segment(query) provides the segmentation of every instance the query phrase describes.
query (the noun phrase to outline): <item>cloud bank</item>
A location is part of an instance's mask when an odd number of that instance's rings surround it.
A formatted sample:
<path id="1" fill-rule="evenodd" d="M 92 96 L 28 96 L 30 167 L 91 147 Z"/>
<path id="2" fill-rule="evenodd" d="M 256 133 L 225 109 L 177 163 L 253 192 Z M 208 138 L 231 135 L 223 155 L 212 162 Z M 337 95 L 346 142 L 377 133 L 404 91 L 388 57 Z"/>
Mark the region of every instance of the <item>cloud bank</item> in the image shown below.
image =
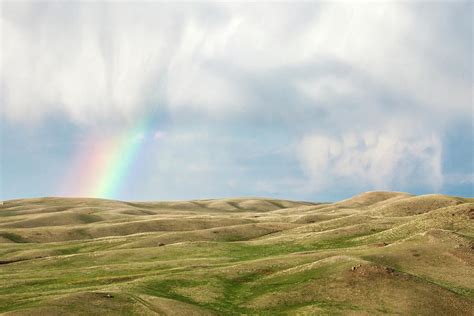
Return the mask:
<path id="1" fill-rule="evenodd" d="M 286 148 L 285 161 L 297 162 L 307 182 L 301 182 L 301 174 L 294 174 L 286 183 L 298 182 L 318 193 L 342 182 L 355 190 L 363 188 L 404 189 L 411 181 L 438 191 L 443 186 L 443 153 L 446 149 L 444 136 L 449 126 L 472 116 L 473 78 L 472 43 L 472 2 L 454 2 L 312 3 L 232 4 L 221 3 L 193 4 L 110 2 L 5 2 L 1 3 L 1 115 L 10 122 L 45 121 L 53 113 L 61 113 L 78 126 L 138 120 L 152 109 L 168 117 L 172 124 L 171 130 L 158 133 L 154 137 L 182 133 L 189 122 L 199 122 L 208 132 L 226 135 L 237 151 L 243 143 L 234 141 L 236 134 L 259 125 L 274 130 Z M 196 167 L 201 175 L 213 173 L 214 156 Z M 229 168 L 240 168 L 239 162 L 225 154 L 220 163 Z M 268 188 L 273 177 L 256 179 L 260 188 Z M 199 148 L 199 152 L 213 152 L 214 148 Z M 266 152 L 268 159 L 276 158 L 272 152 Z M 195 136 L 194 144 L 200 142 L 199 136 Z M 175 151 L 179 143 L 168 148 Z M 255 147 L 264 145 L 257 141 Z"/>
<path id="2" fill-rule="evenodd" d="M 381 189 L 388 189 L 398 184 L 413 185 L 420 181 L 422 185 L 430 185 L 433 191 L 438 191 L 442 184 L 441 156 L 442 146 L 437 136 L 413 135 L 412 133 L 401 135 L 394 129 L 382 132 L 374 132 L 370 131 L 359 134 L 353 133 L 343 134 L 340 139 L 317 135 L 305 137 L 301 142 L 300 155 L 304 166 L 312 177 L 313 183 L 317 187 L 326 185 L 330 182 L 337 182 L 342 179 L 351 183 L 366 183 L 373 187 Z"/>

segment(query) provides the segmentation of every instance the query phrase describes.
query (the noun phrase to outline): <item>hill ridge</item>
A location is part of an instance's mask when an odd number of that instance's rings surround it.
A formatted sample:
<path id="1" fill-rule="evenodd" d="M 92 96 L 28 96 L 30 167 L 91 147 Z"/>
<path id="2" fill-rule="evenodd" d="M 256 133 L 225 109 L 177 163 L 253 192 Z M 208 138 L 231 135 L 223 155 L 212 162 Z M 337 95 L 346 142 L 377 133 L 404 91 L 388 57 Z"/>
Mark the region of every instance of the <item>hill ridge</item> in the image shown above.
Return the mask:
<path id="1" fill-rule="evenodd" d="M 435 194 L 417 196 L 402 192 L 370 191 L 339 202 L 322 203 L 250 197 L 180 201 L 155 201 L 133 202 L 99 199 L 65 198 L 53 197 L 9 200 L 0 206 L 0 312 L 9 315 L 46 314 L 50 315 L 103 313 L 109 315 L 131 314 L 142 315 L 184 313 L 199 315 L 226 314 L 377 314 L 384 313 L 469 315 L 474 303 L 474 199 Z"/>

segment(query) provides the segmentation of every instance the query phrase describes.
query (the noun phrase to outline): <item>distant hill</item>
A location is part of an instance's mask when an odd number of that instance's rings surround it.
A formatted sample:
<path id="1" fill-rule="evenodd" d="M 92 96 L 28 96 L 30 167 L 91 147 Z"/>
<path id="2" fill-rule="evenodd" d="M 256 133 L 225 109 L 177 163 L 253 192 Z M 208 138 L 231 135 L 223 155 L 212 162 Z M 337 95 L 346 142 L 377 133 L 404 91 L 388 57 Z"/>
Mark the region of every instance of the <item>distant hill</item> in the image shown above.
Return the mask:
<path id="1" fill-rule="evenodd" d="M 7 315 L 185 315 L 283 314 L 306 315 L 346 314 L 355 315 L 383 314 L 442 315 L 471 315 L 474 308 L 474 199 L 437 195 L 416 196 L 399 192 L 367 192 L 337 203 L 318 203 L 257 198 L 239 198 L 206 200 L 155 202 L 131 202 L 83 198 L 41 198 L 4 201 L 0 206 L 0 313 Z"/>

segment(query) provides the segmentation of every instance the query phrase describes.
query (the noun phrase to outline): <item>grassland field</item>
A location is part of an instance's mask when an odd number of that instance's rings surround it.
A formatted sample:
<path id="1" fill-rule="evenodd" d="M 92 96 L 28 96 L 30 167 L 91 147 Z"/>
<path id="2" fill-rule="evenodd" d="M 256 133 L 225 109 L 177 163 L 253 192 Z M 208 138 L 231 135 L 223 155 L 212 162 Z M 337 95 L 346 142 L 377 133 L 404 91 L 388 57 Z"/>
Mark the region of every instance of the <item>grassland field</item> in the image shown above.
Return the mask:
<path id="1" fill-rule="evenodd" d="M 437 195 L 416 196 L 398 192 L 367 192 L 343 201 L 332 203 L 318 203 L 257 198 L 243 198 L 164 202 L 130 202 L 83 198 L 44 198 L 9 200 L 0 205 L 0 312 L 4 315 L 310 315 L 474 315 L 474 199 Z"/>

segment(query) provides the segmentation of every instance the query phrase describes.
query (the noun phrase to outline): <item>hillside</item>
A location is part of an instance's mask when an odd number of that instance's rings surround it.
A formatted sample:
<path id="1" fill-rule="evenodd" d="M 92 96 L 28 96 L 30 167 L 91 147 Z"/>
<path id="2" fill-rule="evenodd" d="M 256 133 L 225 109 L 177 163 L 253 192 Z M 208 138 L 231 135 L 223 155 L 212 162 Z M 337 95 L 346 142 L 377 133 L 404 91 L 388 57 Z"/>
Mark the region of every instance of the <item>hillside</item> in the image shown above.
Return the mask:
<path id="1" fill-rule="evenodd" d="M 41 198 L 4 201 L 0 208 L 0 313 L 7 315 L 128 315 L 185 314 L 189 315 L 280 314 L 316 315 L 321 314 L 366 315 L 370 314 L 471 315 L 474 307 L 474 199 L 435 195 L 416 196 L 397 192 L 368 192 L 337 203 L 316 203 L 255 198 L 244 198 L 171 202 L 130 202 L 80 198 Z"/>

